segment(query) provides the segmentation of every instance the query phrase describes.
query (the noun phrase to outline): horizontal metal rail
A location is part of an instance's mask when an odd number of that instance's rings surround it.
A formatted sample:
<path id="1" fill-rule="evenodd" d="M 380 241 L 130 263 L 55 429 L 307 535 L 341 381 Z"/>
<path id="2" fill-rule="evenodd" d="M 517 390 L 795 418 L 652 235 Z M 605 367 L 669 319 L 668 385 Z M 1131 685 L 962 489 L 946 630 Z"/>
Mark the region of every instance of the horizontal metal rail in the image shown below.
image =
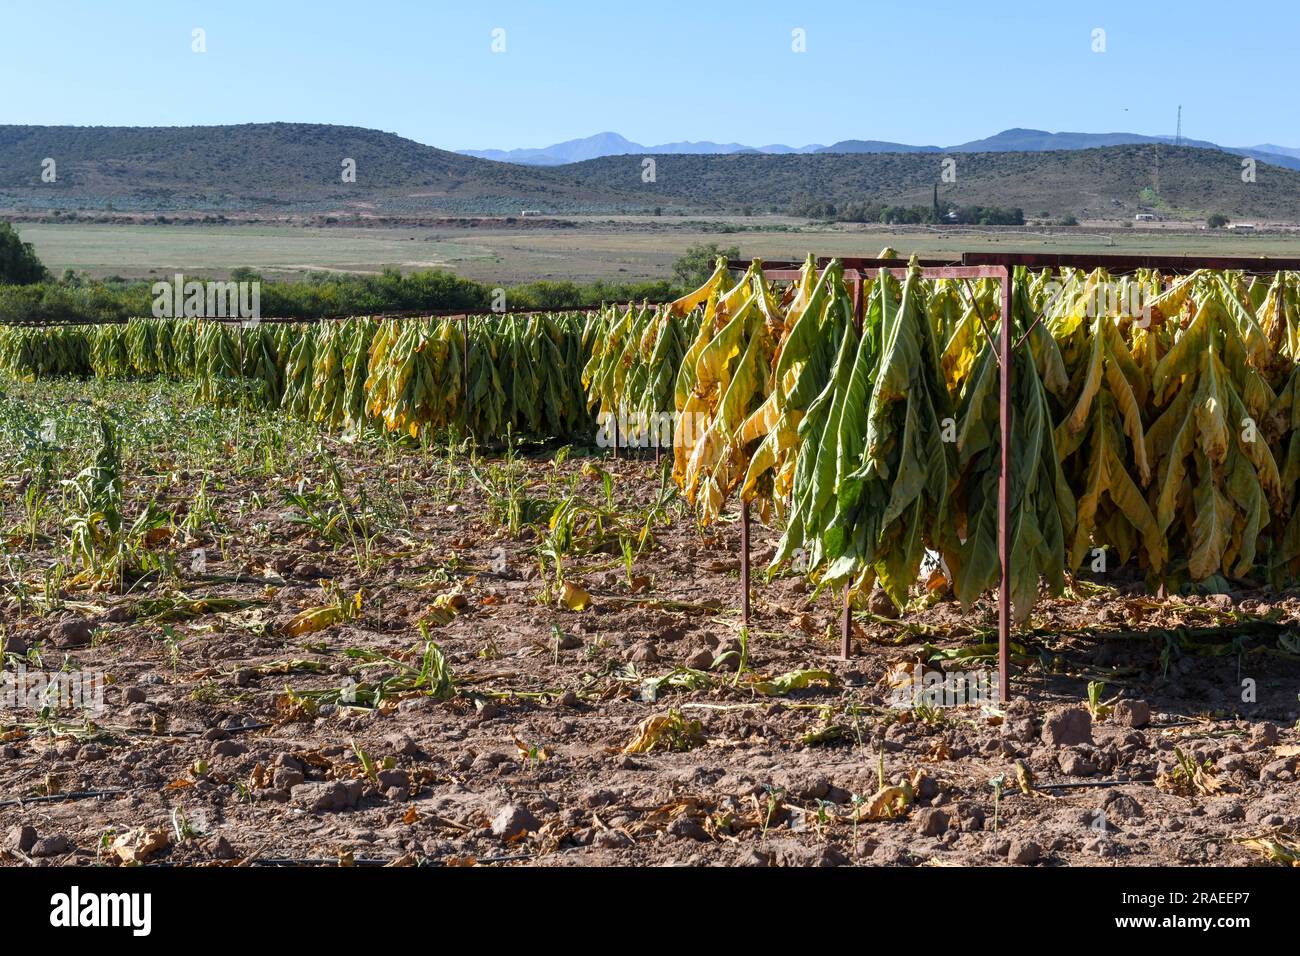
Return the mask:
<path id="1" fill-rule="evenodd" d="M 872 257 L 843 257 L 821 256 L 814 259 L 815 267 L 820 271 L 834 261 L 839 261 L 846 271 L 857 270 L 874 270 L 882 267 L 891 268 L 906 266 L 909 260 L 897 257 L 888 259 Z M 769 275 L 773 272 L 792 271 L 799 274 L 807 260 L 761 260 L 764 274 Z M 916 264 L 925 267 L 940 267 L 960 264 L 960 256 L 946 259 L 917 259 Z M 746 271 L 751 267 L 752 261 L 741 259 L 728 259 L 728 268 L 737 271 Z"/>
<path id="2" fill-rule="evenodd" d="M 1002 278 L 1005 273 L 1005 268 L 1000 266 L 944 266 L 920 267 L 921 278 L 932 279 L 951 279 Z M 902 279 L 907 277 L 912 268 L 894 266 L 849 270 L 846 266 L 845 278 L 851 280 L 864 274 L 878 273 L 882 268 L 894 277 Z M 772 269 L 763 268 L 764 277 L 773 281 L 797 281 L 802 275 L 801 271 L 782 268 Z"/>
<path id="3" fill-rule="evenodd" d="M 1090 271 L 1100 266 L 1113 273 L 1133 272 L 1142 269 L 1152 269 L 1173 274 L 1186 274 L 1202 269 L 1259 273 L 1275 273 L 1281 271 L 1300 271 L 1300 258 L 1286 257 L 1181 256 L 1133 254 L 1006 253 L 967 252 L 961 255 L 963 265 L 1023 266 L 1034 269 L 1051 268 L 1076 268 Z"/>

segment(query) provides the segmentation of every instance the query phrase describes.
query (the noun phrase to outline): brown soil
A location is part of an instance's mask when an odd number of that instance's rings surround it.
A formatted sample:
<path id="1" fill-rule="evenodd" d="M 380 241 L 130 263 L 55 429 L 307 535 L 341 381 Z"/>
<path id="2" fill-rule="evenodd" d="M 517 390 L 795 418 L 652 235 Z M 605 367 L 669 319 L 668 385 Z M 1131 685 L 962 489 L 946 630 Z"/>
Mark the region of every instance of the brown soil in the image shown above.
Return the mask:
<path id="1" fill-rule="evenodd" d="M 0 848 L 8 864 L 117 862 L 109 847 L 124 833 L 146 861 L 191 864 L 288 861 L 380 863 L 864 865 L 1258 865 L 1265 857 L 1237 841 L 1265 834 L 1294 844 L 1300 821 L 1297 658 L 1281 645 L 1300 616 L 1300 600 L 1259 593 L 1153 601 L 1108 589 L 1086 599 L 1043 601 L 1015 672 L 1010 706 L 891 709 L 889 680 L 899 666 L 988 640 L 996 615 L 989 601 L 968 612 L 945 599 L 896 620 L 859 613 L 853 660 L 836 659 L 837 603 L 791 574 L 755 583 L 747 668 L 737 676 L 734 653 L 697 689 L 662 687 L 651 701 L 642 681 L 739 651 L 738 529 L 734 521 L 699 533 L 687 519 L 655 527 L 656 546 L 636 560 L 632 592 L 616 547 L 566 560 L 567 575 L 593 596 L 581 613 L 538 600 L 554 569 L 539 570 L 537 526 L 513 538 L 489 518 L 486 499 L 472 480 L 451 494 L 430 468 L 422 495 L 406 501 L 414 525 L 376 541 L 378 560 L 361 571 L 351 545 L 331 545 L 285 520 L 277 489 L 232 476 L 212 495 L 232 527 L 228 542 L 176 536 L 158 547 L 176 554 L 186 594 L 253 600 L 253 607 L 168 622 L 145 616 L 158 588 L 124 594 L 69 593 L 63 610 L 43 617 L 10 601 L 3 610 L 10 643 L 36 649 L 47 672 L 61 667 L 111 674 L 104 713 L 89 727 L 74 713 L 42 726 L 31 711 L 0 714 Z M 371 710 L 301 696 L 417 666 L 425 645 L 417 625 L 443 593 L 466 601 L 448 623 L 430 625 L 454 676 L 454 695 L 443 700 L 408 690 Z M 700 726 L 690 750 L 623 753 L 644 720 L 674 710 Z M 644 508 L 659 488 L 652 462 L 602 459 L 623 509 Z M 321 579 L 362 604 L 355 619 L 292 638 L 285 629 L 293 614 L 327 603 Z M 356 446 L 335 446 L 350 476 L 383 482 L 411 463 L 382 464 Z M 834 682 L 764 696 L 755 681 L 808 667 L 830 670 Z M 892 819 L 868 820 L 882 775 L 888 786 L 906 778 L 913 797 Z M 1104 680 L 1115 709 L 1098 721 L 1083 712 L 1088 679 Z M 95 629 L 91 645 L 56 648 L 79 620 Z M 754 554 L 771 555 L 776 535 L 756 528 Z M 591 502 L 604 497 L 589 468 L 578 489 Z M 189 554 L 207 549 L 206 578 L 189 571 Z M 535 484 L 554 466 L 540 457 L 526 463 Z M 362 649 L 394 658 L 371 666 L 347 652 Z M 254 490 L 269 504 L 234 517 Z M 1257 704 L 1242 702 L 1242 680 L 1255 680 Z M 196 492 L 183 476 L 171 494 L 184 501 Z M 1019 787 L 1017 761 L 1033 775 L 1027 794 Z M 572 458 L 559 471 L 579 475 L 587 459 Z M 948 667 L 994 666 L 980 657 Z M 831 725 L 825 743 L 803 739 Z"/>

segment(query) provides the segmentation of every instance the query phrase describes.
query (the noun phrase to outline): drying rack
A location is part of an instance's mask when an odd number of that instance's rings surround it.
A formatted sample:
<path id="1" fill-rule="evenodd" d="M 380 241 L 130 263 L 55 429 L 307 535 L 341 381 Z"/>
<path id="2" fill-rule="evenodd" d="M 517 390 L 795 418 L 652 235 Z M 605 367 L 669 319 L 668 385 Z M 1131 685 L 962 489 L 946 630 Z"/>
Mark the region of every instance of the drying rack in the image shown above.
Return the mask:
<path id="1" fill-rule="evenodd" d="M 1300 258 L 1009 253 L 963 253 L 958 260 L 915 259 L 921 278 L 970 280 L 988 278 L 1001 281 L 1001 314 L 996 348 L 999 368 L 999 419 L 1000 463 L 998 493 L 998 547 L 1000 571 L 998 594 L 998 696 L 1002 703 L 1010 699 L 1011 577 L 1009 483 L 1011 454 L 1012 410 L 1011 396 L 1013 355 L 1025 342 L 1041 316 L 1013 342 L 1011 324 L 1011 286 L 1015 268 L 1046 269 L 1074 268 L 1089 271 L 1102 267 L 1114 276 L 1144 269 L 1157 270 L 1167 276 L 1184 276 L 1200 269 L 1241 271 L 1254 274 L 1300 271 Z M 860 330 L 863 316 L 862 289 L 868 273 L 883 269 L 898 278 L 906 278 L 910 268 L 903 259 L 836 257 L 843 264 L 845 280 L 852 288 L 854 320 Z M 741 521 L 740 610 L 743 624 L 750 625 L 750 505 L 741 497 Z M 840 650 L 842 659 L 852 658 L 851 588 L 846 586 L 840 625 Z M 763 276 L 770 281 L 796 281 L 801 277 L 800 263 L 785 262 L 764 264 Z M 746 270 L 751 264 L 736 259 L 728 263 L 735 270 Z M 830 256 L 815 259 L 819 271 L 834 260 Z M 976 310 L 987 337 L 993 345 L 989 324 Z"/>

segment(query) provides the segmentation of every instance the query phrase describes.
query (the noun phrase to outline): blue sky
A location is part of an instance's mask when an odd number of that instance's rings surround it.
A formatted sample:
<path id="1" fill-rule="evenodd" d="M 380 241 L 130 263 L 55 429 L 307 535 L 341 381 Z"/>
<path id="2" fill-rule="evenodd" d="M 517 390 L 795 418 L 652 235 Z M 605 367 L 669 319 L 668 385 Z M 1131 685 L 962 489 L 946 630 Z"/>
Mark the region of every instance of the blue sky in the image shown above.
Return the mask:
<path id="1" fill-rule="evenodd" d="M 0 101 L 0 124 L 185 125 L 284 120 L 379 127 L 444 149 L 539 146 L 611 129 L 646 144 L 683 140 L 801 145 L 856 137 L 951 146 L 1014 126 L 1073 131 L 1172 134 L 1181 102 L 1184 136 L 1240 146 L 1269 142 L 1300 148 L 1293 43 L 1300 30 L 1300 6 L 1294 3 L 1004 2 L 735 2 L 490 2 L 392 0 L 289 2 L 150 0 L 0 0 L 0 51 L 10 94 Z M 191 52 L 191 30 L 206 30 L 207 53 Z M 795 28 L 806 31 L 807 52 L 790 49 Z M 505 30 L 505 53 L 492 53 L 492 30 Z M 1105 53 L 1093 53 L 1093 30 L 1105 29 Z"/>

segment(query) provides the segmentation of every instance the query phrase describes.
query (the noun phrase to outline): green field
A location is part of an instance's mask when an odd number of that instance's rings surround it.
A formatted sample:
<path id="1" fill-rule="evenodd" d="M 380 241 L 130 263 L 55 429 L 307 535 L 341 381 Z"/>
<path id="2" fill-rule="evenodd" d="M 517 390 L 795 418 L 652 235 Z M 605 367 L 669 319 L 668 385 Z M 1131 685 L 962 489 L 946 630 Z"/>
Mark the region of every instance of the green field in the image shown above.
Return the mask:
<path id="1" fill-rule="evenodd" d="M 649 280 L 669 277 L 673 261 L 692 244 L 711 242 L 739 248 L 743 257 L 801 258 L 809 252 L 825 255 L 872 255 L 888 244 L 904 254 L 945 255 L 971 250 L 1120 253 L 1267 255 L 1300 255 L 1300 235 L 1276 232 L 1250 236 L 1158 228 L 1021 229 L 823 226 L 777 217 L 719 220 L 684 220 L 645 218 L 570 220 L 573 226 L 400 228 L 302 227 L 288 225 L 198 226 L 66 224 L 18 224 L 19 231 L 56 275 L 68 268 L 95 277 L 143 278 L 181 273 L 219 277 L 239 266 L 253 267 L 270 278 L 291 278 L 322 270 L 369 274 L 391 265 L 405 271 L 442 267 L 477 280 L 510 284 L 538 279 L 609 280 Z"/>

